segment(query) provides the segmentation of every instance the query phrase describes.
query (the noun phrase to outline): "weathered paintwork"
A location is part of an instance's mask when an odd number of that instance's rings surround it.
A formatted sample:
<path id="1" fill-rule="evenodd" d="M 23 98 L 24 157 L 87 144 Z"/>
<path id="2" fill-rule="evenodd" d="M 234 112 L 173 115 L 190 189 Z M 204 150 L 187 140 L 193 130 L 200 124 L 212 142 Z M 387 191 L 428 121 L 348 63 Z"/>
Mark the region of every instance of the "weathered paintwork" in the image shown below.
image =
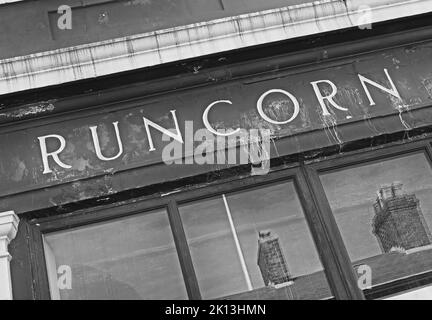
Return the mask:
<path id="1" fill-rule="evenodd" d="M 18 127 L 12 124 L 0 127 L 0 209 L 13 209 L 18 213 L 51 206 L 60 206 L 71 202 L 110 195 L 118 192 L 208 172 L 225 167 L 220 165 L 178 165 L 168 166 L 161 161 L 161 151 L 166 142 L 161 142 L 161 133 L 151 129 L 156 150 L 150 152 L 148 141 L 143 122 L 143 116 L 166 128 L 174 128 L 170 110 L 175 110 L 184 139 L 184 121 L 193 121 L 196 129 L 203 128 L 202 114 L 205 108 L 214 100 L 232 100 L 232 105 L 219 105 L 212 110 L 209 117 L 211 124 L 216 128 L 267 128 L 273 132 L 272 157 L 282 156 L 315 150 L 334 145 L 343 145 L 360 139 L 419 128 L 432 124 L 432 113 L 429 107 L 432 97 L 432 42 L 419 45 L 392 49 L 341 60 L 270 72 L 237 80 L 220 82 L 202 87 L 169 92 L 155 96 L 102 105 L 87 111 L 65 113 L 49 116 L 56 109 L 56 101 L 45 101 L 0 114 L 4 118 L 19 118 L 33 112 L 39 113 L 43 118 L 22 123 Z M 271 89 L 282 89 L 291 93 L 298 99 L 300 106 L 299 116 L 288 125 L 275 125 L 267 122 L 258 115 L 256 103 L 261 94 Z M 38 137 L 51 134 L 60 134 L 66 139 L 67 147 L 60 155 L 61 160 L 71 165 L 73 169 L 64 169 L 51 162 L 52 173 L 44 174 Z M 326 79 L 337 85 L 338 92 L 334 100 L 341 106 L 348 108 L 347 112 L 330 107 L 331 115 L 325 117 L 310 82 Z M 112 122 L 119 121 L 119 128 L 125 152 L 118 159 L 111 161 L 102 161 L 96 157 L 89 126 L 97 126 L 103 152 L 107 156 L 115 155 L 118 150 Z M 280 122 L 292 116 L 292 105 L 284 96 L 272 95 L 265 102 L 267 115 Z M 384 72 L 386 67 L 403 101 L 372 86 L 368 86 L 376 106 L 371 106 L 358 78 L 360 74 L 389 88 L 389 83 Z M 27 203 L 18 202 L 25 194 Z M 47 144 L 54 149 L 59 146 Z"/>
<path id="2" fill-rule="evenodd" d="M 178 26 L 267 9 L 276 8 L 294 4 L 312 2 L 308 0 L 269 0 L 265 1 L 253 0 L 124 0 L 117 1 L 106 0 L 46 0 L 42 1 L 22 1 L 0 6 L 0 39 L 0 58 L 7 58 L 73 46 L 121 37 Z M 58 7 L 68 4 L 73 10 L 73 24 L 71 30 L 62 30 L 57 27 L 57 20 L 62 16 L 58 12 Z"/>

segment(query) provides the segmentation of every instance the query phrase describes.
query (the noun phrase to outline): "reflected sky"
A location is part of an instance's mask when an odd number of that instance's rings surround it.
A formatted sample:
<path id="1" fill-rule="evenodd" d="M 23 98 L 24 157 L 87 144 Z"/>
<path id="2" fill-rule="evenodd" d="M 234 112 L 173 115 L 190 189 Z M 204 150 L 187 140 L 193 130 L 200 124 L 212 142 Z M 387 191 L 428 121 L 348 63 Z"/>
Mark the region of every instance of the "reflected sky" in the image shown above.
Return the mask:
<path id="1" fill-rule="evenodd" d="M 420 206 L 428 226 L 432 231 L 432 173 L 431 168 L 423 153 L 419 153 L 403 157 L 360 166 L 322 175 L 321 180 L 335 216 L 338 225 L 352 261 L 356 261 L 367 257 L 382 254 L 377 239 L 372 233 L 372 219 L 375 214 L 373 204 L 377 197 L 377 192 L 382 185 L 389 184 L 398 181 L 403 183 L 403 188 L 406 193 L 414 193 L 420 201 Z"/>
<path id="2" fill-rule="evenodd" d="M 61 299 L 186 299 L 187 296 L 167 215 L 165 210 L 126 218 L 46 235 L 45 241 L 53 250 L 57 266 L 62 265 L 71 265 L 73 275 L 72 290 L 60 290 Z"/>
<path id="3" fill-rule="evenodd" d="M 226 195 L 227 201 L 232 217 L 250 278 L 254 289 L 263 287 L 264 283 L 257 263 L 258 253 L 258 233 L 262 230 L 270 230 L 278 235 L 291 275 L 299 276 L 323 270 L 306 223 L 302 209 L 293 184 L 289 182 Z M 181 207 L 180 211 L 201 291 L 204 298 L 214 298 L 247 291 L 246 281 L 240 265 L 240 259 L 229 224 L 226 209 L 221 195 L 217 197 L 196 202 Z"/>

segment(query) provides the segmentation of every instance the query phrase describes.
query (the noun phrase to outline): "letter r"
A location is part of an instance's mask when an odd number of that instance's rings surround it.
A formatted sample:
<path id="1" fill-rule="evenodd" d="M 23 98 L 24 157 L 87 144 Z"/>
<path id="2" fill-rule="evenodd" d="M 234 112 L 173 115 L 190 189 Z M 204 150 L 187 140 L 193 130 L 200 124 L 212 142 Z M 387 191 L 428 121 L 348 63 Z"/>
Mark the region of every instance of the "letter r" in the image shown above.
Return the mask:
<path id="1" fill-rule="evenodd" d="M 38 137 L 42 158 L 44 169 L 43 174 L 51 173 L 52 171 L 49 166 L 48 157 L 52 157 L 55 162 L 60 166 L 64 168 L 69 169 L 73 167 L 71 166 L 66 164 L 61 161 L 58 156 L 64 149 L 66 146 L 66 142 L 64 138 L 60 135 L 52 134 L 53 135 L 48 135 L 40 137 Z M 47 152 L 46 139 L 48 139 L 49 138 L 54 138 L 59 140 L 60 142 L 60 147 L 56 150 L 51 152 Z"/>

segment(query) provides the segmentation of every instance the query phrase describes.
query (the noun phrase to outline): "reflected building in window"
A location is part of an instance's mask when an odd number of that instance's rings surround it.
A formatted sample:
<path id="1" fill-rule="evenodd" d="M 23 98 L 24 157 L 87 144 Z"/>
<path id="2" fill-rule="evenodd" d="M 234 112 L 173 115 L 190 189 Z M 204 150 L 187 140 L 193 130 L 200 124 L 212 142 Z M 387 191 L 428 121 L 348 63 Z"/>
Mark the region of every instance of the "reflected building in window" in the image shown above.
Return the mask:
<path id="1" fill-rule="evenodd" d="M 271 285 L 276 286 L 280 286 L 292 284 L 292 278 L 289 272 L 283 252 L 280 244 L 278 235 L 269 230 L 259 231 L 258 248 L 258 263 L 264 283 L 267 286 Z"/>
<path id="2" fill-rule="evenodd" d="M 403 183 L 395 182 L 390 185 L 382 186 L 378 192 L 378 196 L 374 205 L 375 215 L 373 219 L 373 233 L 377 238 L 383 254 L 389 252 L 394 248 L 399 248 L 407 250 L 431 244 L 431 235 L 421 210 L 419 201 L 415 194 L 408 194 L 403 192 Z"/>

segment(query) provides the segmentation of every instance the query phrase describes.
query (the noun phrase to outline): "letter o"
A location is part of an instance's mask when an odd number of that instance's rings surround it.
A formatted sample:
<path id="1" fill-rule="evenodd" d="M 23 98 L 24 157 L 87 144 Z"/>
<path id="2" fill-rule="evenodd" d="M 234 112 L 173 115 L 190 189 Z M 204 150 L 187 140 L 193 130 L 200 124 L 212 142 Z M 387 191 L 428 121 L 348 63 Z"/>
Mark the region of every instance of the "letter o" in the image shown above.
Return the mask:
<path id="1" fill-rule="evenodd" d="M 273 89 L 266 92 L 262 95 L 261 96 L 257 102 L 257 108 L 258 112 L 263 119 L 268 122 L 279 125 L 286 124 L 290 122 L 296 118 L 298 116 L 299 112 L 299 104 L 297 100 L 293 95 L 286 91 L 281 89 Z M 264 113 L 262 104 L 264 99 L 271 93 L 281 93 L 289 97 L 293 103 L 294 105 L 294 112 L 291 118 L 285 121 L 276 121 L 271 119 Z"/>

